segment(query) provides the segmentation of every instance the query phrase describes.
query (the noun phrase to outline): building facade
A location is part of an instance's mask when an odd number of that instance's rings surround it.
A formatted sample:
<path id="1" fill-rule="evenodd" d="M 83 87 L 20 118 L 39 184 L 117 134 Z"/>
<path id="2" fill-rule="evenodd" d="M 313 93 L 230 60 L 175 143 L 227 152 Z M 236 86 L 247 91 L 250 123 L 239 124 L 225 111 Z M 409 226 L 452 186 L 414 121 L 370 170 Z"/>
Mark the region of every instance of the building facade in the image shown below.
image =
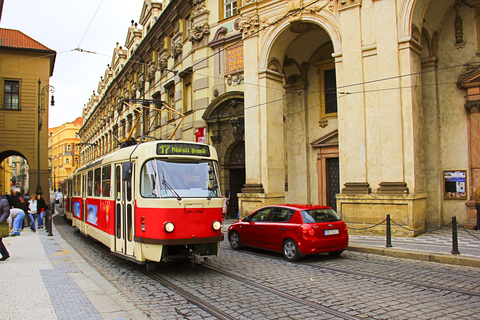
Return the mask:
<path id="1" fill-rule="evenodd" d="M 48 135 L 47 131 L 49 98 L 49 78 L 52 76 L 56 57 L 56 52 L 52 50 L 18 30 L 0 29 L 0 79 L 1 85 L 0 96 L 0 163 L 9 156 L 20 156 L 28 161 L 29 173 L 29 185 L 24 192 L 35 193 L 38 186 L 42 186 L 42 191 L 47 191 L 49 179 L 48 164 Z"/>
<path id="2" fill-rule="evenodd" d="M 78 133 L 83 123 L 83 119 L 79 117 L 72 122 L 66 123 L 58 127 L 49 128 L 49 158 L 50 184 L 50 190 L 55 191 L 59 190 L 64 179 L 70 175 L 78 168 L 80 161 L 80 151 L 82 147 Z"/>
<path id="3" fill-rule="evenodd" d="M 480 186 L 479 125 L 479 4 L 478 0 L 447 0 L 435 3 L 425 0 L 276 1 L 260 0 L 226 1 L 172 1 L 163 2 L 145 1 L 138 25 L 132 22 L 124 46 L 116 46 L 110 63 L 84 110 L 85 123 L 80 132 L 83 142 L 89 145 L 81 154 L 84 162 L 116 149 L 122 141 L 137 141 L 143 136 L 195 141 L 205 141 L 215 146 L 219 152 L 222 190 L 230 192 L 231 202 L 229 217 L 244 216 L 263 205 L 279 203 L 318 203 L 333 206 L 350 226 L 368 226 L 383 222 L 387 213 L 400 227 L 395 227 L 394 233 L 412 235 L 449 223 L 454 214 L 460 223 L 472 227 L 476 217 L 472 199 L 473 191 Z M 158 109 L 157 100 L 164 101 L 176 111 Z"/>

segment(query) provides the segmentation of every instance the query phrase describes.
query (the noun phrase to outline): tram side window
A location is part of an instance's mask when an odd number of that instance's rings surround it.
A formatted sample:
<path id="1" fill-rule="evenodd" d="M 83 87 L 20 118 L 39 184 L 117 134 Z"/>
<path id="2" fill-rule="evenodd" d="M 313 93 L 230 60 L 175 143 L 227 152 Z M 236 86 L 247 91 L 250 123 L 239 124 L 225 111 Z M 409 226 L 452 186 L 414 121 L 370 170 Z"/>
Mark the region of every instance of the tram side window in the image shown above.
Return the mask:
<path id="1" fill-rule="evenodd" d="M 152 198 L 158 198 L 160 194 L 158 187 L 159 182 L 158 181 L 158 177 L 156 173 L 157 172 L 154 166 L 155 164 L 155 160 L 149 160 L 145 165 L 142 170 L 141 179 L 141 183 L 140 192 L 143 197 Z"/>
<path id="2" fill-rule="evenodd" d="M 77 177 L 75 177 L 77 176 L 73 177 L 73 194 L 71 195 L 76 196 L 77 196 Z"/>
<path id="3" fill-rule="evenodd" d="M 121 168 L 122 167 L 118 166 L 116 168 L 116 198 L 119 199 L 120 199 L 121 195 Z"/>
<path id="4" fill-rule="evenodd" d="M 77 178 L 76 182 L 77 188 L 77 196 L 82 196 L 82 184 L 81 186 L 82 181 L 81 176 L 77 176 L 76 178 Z"/>
<path id="5" fill-rule="evenodd" d="M 99 197 L 101 193 L 101 168 L 98 168 L 94 170 L 94 187 L 95 185 L 94 192 L 94 196 L 95 196 Z"/>
<path id="6" fill-rule="evenodd" d="M 102 167 L 102 196 L 105 197 L 110 197 L 111 177 L 111 166 L 109 165 Z"/>
<path id="7" fill-rule="evenodd" d="M 93 171 L 89 171 L 87 174 L 87 196 L 93 196 Z"/>

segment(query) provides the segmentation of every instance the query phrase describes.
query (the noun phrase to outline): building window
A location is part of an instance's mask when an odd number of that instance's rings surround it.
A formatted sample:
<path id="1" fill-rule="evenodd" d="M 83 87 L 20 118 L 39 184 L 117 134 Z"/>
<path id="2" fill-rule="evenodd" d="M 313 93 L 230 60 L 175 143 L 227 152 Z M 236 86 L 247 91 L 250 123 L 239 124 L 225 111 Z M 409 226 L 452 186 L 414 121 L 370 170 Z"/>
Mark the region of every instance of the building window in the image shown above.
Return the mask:
<path id="1" fill-rule="evenodd" d="M 19 81 L 4 81 L 4 108 L 7 109 L 19 109 Z"/>
<path id="2" fill-rule="evenodd" d="M 224 18 L 226 19 L 237 14 L 238 12 L 238 7 L 239 1 L 235 0 L 224 0 Z"/>
<path id="3" fill-rule="evenodd" d="M 69 158 L 66 158 L 65 161 L 66 164 L 69 164 Z"/>
<path id="4" fill-rule="evenodd" d="M 172 84 L 172 86 L 169 86 L 167 90 L 167 103 L 170 108 L 174 110 L 175 110 L 175 88 Z M 173 114 L 171 110 L 168 110 L 167 117 L 167 121 L 173 119 Z"/>
<path id="5" fill-rule="evenodd" d="M 71 151 L 71 145 L 67 145 L 67 151 Z"/>
<path id="6" fill-rule="evenodd" d="M 192 77 L 191 73 L 188 73 L 188 74 L 184 76 L 183 81 L 183 109 L 183 113 L 185 113 L 192 110 L 192 83 L 191 81 Z"/>
<path id="7" fill-rule="evenodd" d="M 320 111 L 321 119 L 332 118 L 337 117 L 337 94 L 336 73 L 335 68 L 333 64 L 329 63 L 319 67 L 318 72 L 320 79 L 320 107 Z"/>

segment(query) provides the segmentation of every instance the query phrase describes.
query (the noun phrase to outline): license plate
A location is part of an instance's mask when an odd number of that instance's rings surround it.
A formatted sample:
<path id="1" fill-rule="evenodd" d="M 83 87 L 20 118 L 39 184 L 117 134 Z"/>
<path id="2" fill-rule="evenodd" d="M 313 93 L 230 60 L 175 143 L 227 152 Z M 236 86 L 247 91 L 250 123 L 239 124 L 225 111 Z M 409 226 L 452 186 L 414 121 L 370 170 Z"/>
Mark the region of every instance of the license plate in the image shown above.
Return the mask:
<path id="1" fill-rule="evenodd" d="M 327 236 L 328 235 L 334 235 L 339 234 L 339 230 L 337 229 L 332 229 L 330 230 L 324 230 L 324 234 Z"/>

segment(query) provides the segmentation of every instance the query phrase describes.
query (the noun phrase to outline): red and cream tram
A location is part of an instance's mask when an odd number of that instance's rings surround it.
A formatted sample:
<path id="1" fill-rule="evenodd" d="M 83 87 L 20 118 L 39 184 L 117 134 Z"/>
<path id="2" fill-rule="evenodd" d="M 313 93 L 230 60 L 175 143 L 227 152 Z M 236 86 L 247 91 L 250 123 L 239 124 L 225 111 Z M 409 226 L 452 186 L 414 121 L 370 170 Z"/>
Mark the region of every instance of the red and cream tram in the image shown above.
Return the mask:
<path id="1" fill-rule="evenodd" d="M 73 211 L 72 207 L 73 181 L 73 175 L 69 176 L 63 180 L 62 185 L 62 191 L 63 189 L 62 197 L 61 201 L 62 201 L 61 207 L 62 207 L 64 215 L 67 220 L 71 220 Z"/>
<path id="2" fill-rule="evenodd" d="M 218 254 L 219 244 L 223 239 L 221 228 L 224 200 L 221 196 L 217 173 L 217 152 L 212 146 L 198 143 L 177 141 L 153 141 L 123 148 L 76 170 L 73 175 L 64 180 L 64 212 L 72 214 L 72 224 L 83 233 L 98 240 L 110 248 L 113 253 L 140 263 L 148 261 L 166 261 L 176 258 L 191 257 L 201 261 L 207 256 Z"/>

